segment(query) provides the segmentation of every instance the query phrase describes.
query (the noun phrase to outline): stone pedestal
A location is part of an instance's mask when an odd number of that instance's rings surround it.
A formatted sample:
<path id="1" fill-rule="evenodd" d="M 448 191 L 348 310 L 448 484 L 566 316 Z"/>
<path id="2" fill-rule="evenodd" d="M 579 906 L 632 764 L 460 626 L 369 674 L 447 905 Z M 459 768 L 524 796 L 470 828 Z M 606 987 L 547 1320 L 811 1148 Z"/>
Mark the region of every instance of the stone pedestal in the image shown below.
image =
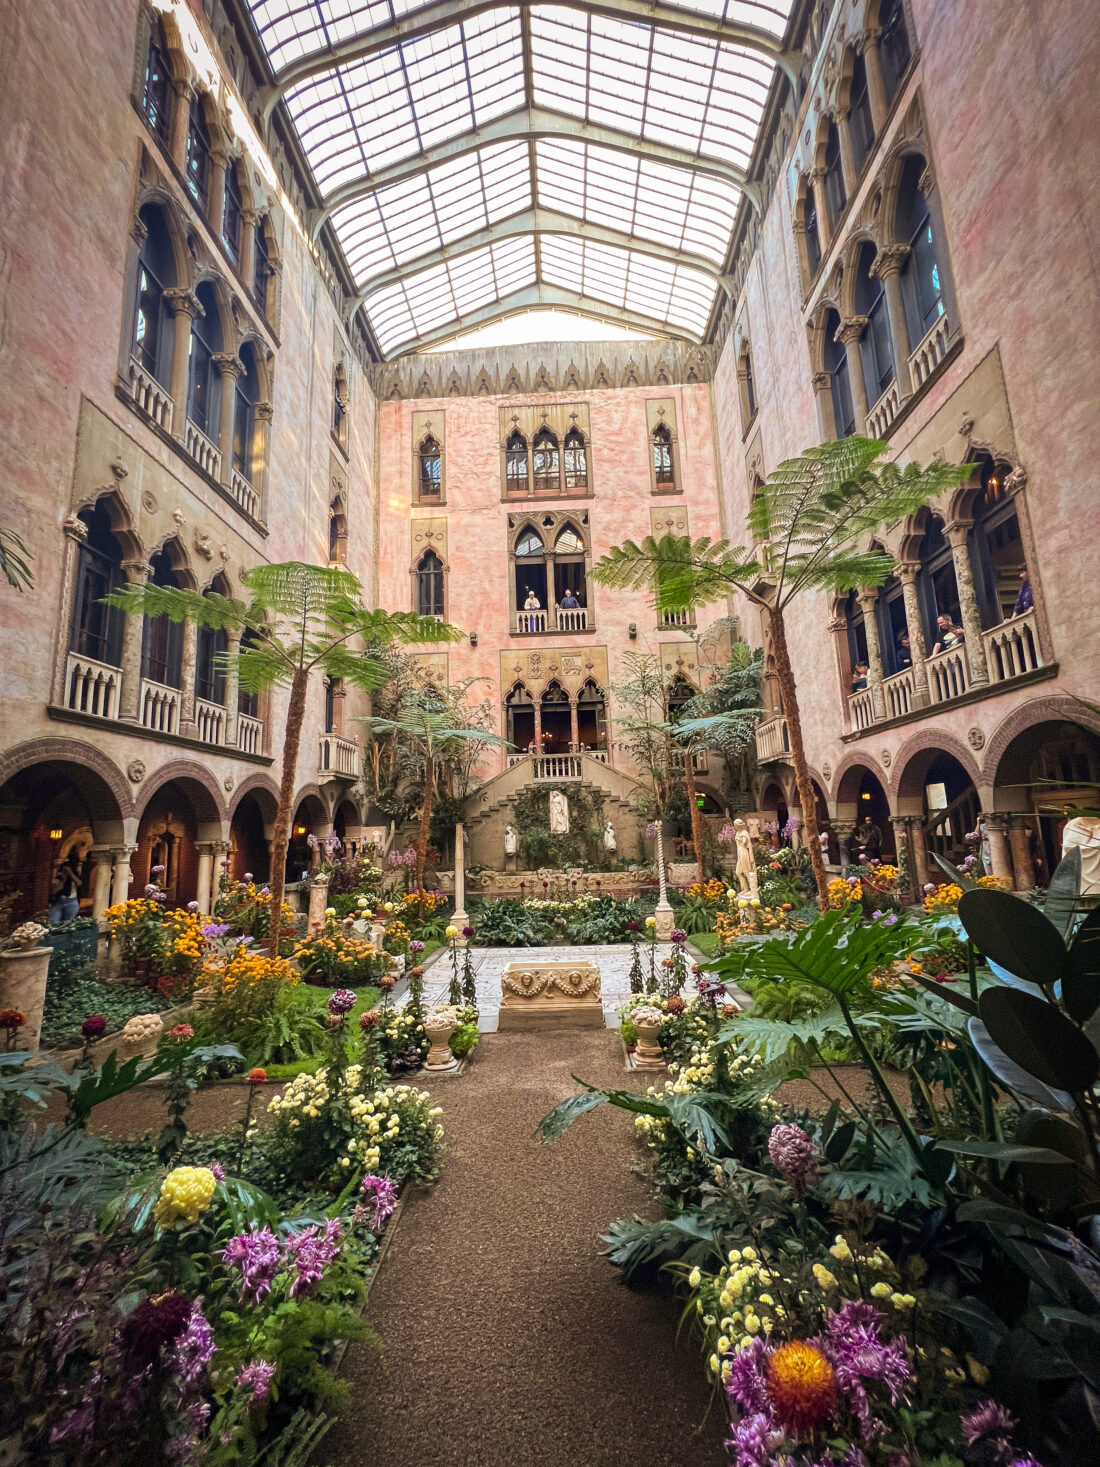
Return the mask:
<path id="1" fill-rule="evenodd" d="M 658 1036 L 662 1026 L 661 1022 L 650 1024 L 641 1023 L 634 1019 L 638 1039 L 633 1058 L 635 1070 L 651 1071 L 665 1069 L 666 1065 L 664 1054 L 658 1042 Z"/>
<path id="2" fill-rule="evenodd" d="M 314 880 L 309 889 L 309 900 L 308 915 L 309 927 L 312 932 L 316 924 L 323 926 L 326 920 L 325 913 L 328 903 L 329 882 L 326 877 Z"/>
<path id="3" fill-rule="evenodd" d="M 467 940 L 463 935 L 463 929 L 469 925 L 469 918 L 464 906 L 465 884 L 465 851 L 464 846 L 465 838 L 463 825 L 460 821 L 455 827 L 455 865 L 454 872 L 455 894 L 455 909 L 450 923 L 458 929 L 458 935 L 455 941 L 458 948 L 466 948 Z"/>
<path id="4" fill-rule="evenodd" d="M 449 1047 L 449 1041 L 455 1027 L 453 1022 L 443 1027 L 434 1028 L 426 1024 L 426 1032 L 431 1043 L 431 1047 L 424 1061 L 424 1069 L 438 1073 L 457 1069 L 459 1063 Z"/>
<path id="5" fill-rule="evenodd" d="M 0 1008 L 15 1008 L 26 1015 L 26 1024 L 15 1034 L 15 1048 L 19 1051 L 37 1051 L 39 1047 L 49 964 L 53 948 L 40 946 L 27 949 L 14 949 L 0 952 Z"/>
<path id="6" fill-rule="evenodd" d="M 500 1030 L 532 1028 L 561 1024 L 586 1027 L 604 1027 L 598 965 L 590 962 L 542 961 L 532 957 L 531 961 L 511 963 L 503 971 L 501 981 L 502 993 L 499 1020 Z"/>
<path id="7" fill-rule="evenodd" d="M 654 913 L 656 921 L 655 933 L 658 941 L 669 943 L 674 926 L 674 911 L 670 903 L 663 896 L 656 905 Z"/>

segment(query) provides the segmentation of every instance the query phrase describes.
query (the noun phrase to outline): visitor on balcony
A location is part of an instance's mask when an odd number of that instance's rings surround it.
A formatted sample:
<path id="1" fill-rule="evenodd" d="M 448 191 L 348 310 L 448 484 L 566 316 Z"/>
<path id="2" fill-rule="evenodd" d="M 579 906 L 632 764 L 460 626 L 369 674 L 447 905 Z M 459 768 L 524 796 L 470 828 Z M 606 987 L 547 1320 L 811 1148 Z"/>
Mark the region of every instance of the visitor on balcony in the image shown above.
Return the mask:
<path id="1" fill-rule="evenodd" d="M 1020 571 L 1020 588 L 1011 615 L 1017 617 L 1031 610 L 1033 606 L 1033 594 L 1028 570 L 1025 568 Z"/>
<path id="2" fill-rule="evenodd" d="M 897 639 L 896 655 L 897 671 L 901 671 L 912 666 L 912 655 L 909 634 L 905 631 L 901 631 Z"/>
<path id="3" fill-rule="evenodd" d="M 938 639 L 933 647 L 932 653 L 933 657 L 940 652 L 958 644 L 961 639 L 956 633 L 956 628 L 950 616 L 942 614 L 937 617 L 937 625 Z"/>
<path id="4" fill-rule="evenodd" d="M 572 591 L 567 587 L 559 605 L 561 609 L 578 609 L 580 605 L 579 601 Z"/>
<path id="5" fill-rule="evenodd" d="M 851 679 L 851 689 L 852 693 L 866 690 L 868 686 L 868 680 L 869 666 L 864 663 L 858 663 L 853 667 Z"/>

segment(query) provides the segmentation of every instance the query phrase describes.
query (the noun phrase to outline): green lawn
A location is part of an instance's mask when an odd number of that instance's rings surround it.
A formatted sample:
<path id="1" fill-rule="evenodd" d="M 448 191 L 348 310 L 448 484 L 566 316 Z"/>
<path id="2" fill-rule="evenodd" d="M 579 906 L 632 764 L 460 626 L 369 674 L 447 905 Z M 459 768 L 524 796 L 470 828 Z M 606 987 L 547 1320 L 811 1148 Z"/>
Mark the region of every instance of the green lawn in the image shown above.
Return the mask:
<path id="1" fill-rule="evenodd" d="M 689 944 L 693 946 L 706 957 L 713 957 L 717 949 L 718 939 L 717 932 L 692 934 L 689 939 Z"/>

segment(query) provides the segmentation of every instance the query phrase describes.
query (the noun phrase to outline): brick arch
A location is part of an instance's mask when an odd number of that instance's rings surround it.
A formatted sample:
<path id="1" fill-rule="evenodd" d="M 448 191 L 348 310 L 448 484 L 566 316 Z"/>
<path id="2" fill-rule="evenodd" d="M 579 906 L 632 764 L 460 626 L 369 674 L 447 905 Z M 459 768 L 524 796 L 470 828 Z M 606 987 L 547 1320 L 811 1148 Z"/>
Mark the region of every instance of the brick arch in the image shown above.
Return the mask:
<path id="1" fill-rule="evenodd" d="M 982 783 L 982 774 L 971 750 L 955 737 L 932 728 L 915 734 L 894 754 L 892 763 L 895 774 L 892 788 L 895 796 L 912 795 L 921 791 L 903 788 L 903 782 L 909 767 L 916 756 L 925 751 L 949 754 L 958 761 L 975 787 Z"/>
<path id="2" fill-rule="evenodd" d="M 319 785 L 315 783 L 308 783 L 300 788 L 296 793 L 291 804 L 290 813 L 292 822 L 295 813 L 303 800 L 311 797 L 318 800 L 325 815 L 326 821 L 330 819 L 331 814 L 328 800 Z"/>
<path id="3" fill-rule="evenodd" d="M 17 774 L 36 765 L 54 762 L 89 770 L 107 787 L 117 806 L 115 812 L 105 815 L 107 819 L 125 819 L 135 815 L 136 809 L 128 781 L 112 760 L 96 748 L 76 740 L 47 738 L 14 746 L 0 757 L 0 789 Z"/>
<path id="4" fill-rule="evenodd" d="M 147 806 L 153 795 L 167 783 L 174 781 L 193 787 L 197 785 L 209 800 L 209 805 L 200 796 L 195 806 L 195 817 L 200 824 L 216 821 L 223 824 L 227 818 L 224 797 L 213 774 L 203 765 L 191 760 L 180 759 L 171 761 L 152 772 L 142 788 L 137 808 L 139 816 Z"/>
<path id="5" fill-rule="evenodd" d="M 998 727 L 988 745 L 982 767 L 983 781 L 991 787 L 994 785 L 998 768 L 1011 743 L 1022 733 L 1039 724 L 1054 722 L 1076 723 L 1088 731 L 1100 735 L 1100 715 L 1095 714 L 1071 697 L 1050 696 L 1026 704 L 1007 716 Z"/>
<path id="6" fill-rule="evenodd" d="M 266 794 L 274 801 L 271 816 L 273 820 L 277 811 L 279 796 L 279 787 L 273 778 L 267 774 L 258 773 L 251 775 L 239 784 L 233 792 L 228 808 L 228 816 L 231 821 L 241 801 L 247 796 Z"/>
<path id="7" fill-rule="evenodd" d="M 832 798 L 834 805 L 839 801 L 844 780 L 853 769 L 859 768 L 871 773 L 879 782 L 887 796 L 889 802 L 891 787 L 889 779 L 877 761 L 869 754 L 854 753 L 844 756 L 834 773 L 833 782 Z"/>

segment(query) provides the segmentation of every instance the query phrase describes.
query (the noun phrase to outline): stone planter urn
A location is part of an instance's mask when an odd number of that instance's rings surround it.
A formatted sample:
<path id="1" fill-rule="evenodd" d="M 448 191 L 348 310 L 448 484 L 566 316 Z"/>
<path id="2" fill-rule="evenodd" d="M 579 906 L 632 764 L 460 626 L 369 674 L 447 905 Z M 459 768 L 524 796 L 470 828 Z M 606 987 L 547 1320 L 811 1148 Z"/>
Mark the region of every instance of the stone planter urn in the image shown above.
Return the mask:
<path id="1" fill-rule="evenodd" d="M 638 1036 L 637 1044 L 634 1053 L 634 1068 L 640 1070 L 660 1070 L 666 1068 L 665 1056 L 658 1042 L 658 1038 L 664 1019 L 663 1013 L 658 1017 L 646 1016 L 639 1019 L 638 1014 L 644 1010 L 634 1010 L 630 1017 Z"/>
<path id="2" fill-rule="evenodd" d="M 31 943 L 0 952 L 0 1009 L 15 1009 L 26 1015 L 26 1022 L 15 1034 L 15 1050 L 36 1052 L 39 1048 L 49 963 L 53 952 L 52 947 L 38 945 L 39 938 L 35 937 Z"/>
<path id="3" fill-rule="evenodd" d="M 459 1062 L 449 1049 L 449 1041 L 457 1023 L 452 1016 L 434 1016 L 429 1014 L 425 1020 L 425 1029 L 430 1041 L 431 1047 L 424 1061 L 424 1069 L 438 1073 L 458 1069 Z"/>

